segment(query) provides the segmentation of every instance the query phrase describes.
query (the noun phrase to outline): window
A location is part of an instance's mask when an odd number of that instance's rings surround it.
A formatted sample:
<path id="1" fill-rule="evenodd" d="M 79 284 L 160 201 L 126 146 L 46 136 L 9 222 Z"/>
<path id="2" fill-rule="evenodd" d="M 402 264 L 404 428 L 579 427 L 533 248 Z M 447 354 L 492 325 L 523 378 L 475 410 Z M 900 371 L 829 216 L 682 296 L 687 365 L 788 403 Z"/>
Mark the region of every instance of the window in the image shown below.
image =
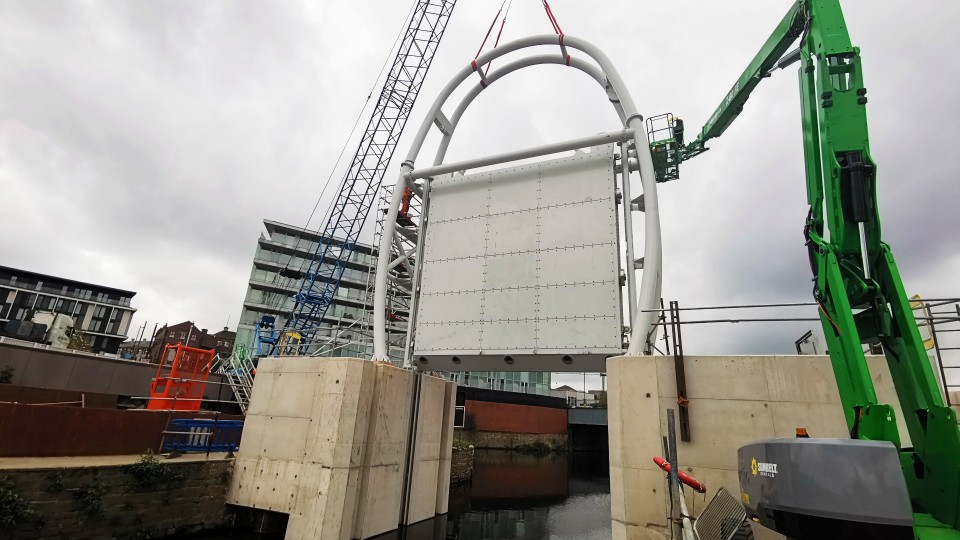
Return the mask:
<path id="1" fill-rule="evenodd" d="M 75 325 L 82 326 L 84 323 L 88 308 L 88 304 L 80 303 L 78 301 L 78 308 L 74 318 Z"/>
<path id="2" fill-rule="evenodd" d="M 90 330 L 96 332 L 106 332 L 108 322 L 108 318 L 112 310 L 105 306 L 96 306 L 94 309 L 90 327 Z"/>
<path id="3" fill-rule="evenodd" d="M 168 338 L 175 338 L 176 333 L 172 331 L 168 333 Z"/>
<path id="4" fill-rule="evenodd" d="M 111 309 L 111 315 L 109 320 L 109 324 L 107 328 L 107 333 L 114 334 L 120 334 L 119 328 L 121 317 L 121 311 L 118 309 Z"/>
<path id="5" fill-rule="evenodd" d="M 186 339 L 186 332 L 181 332 L 180 335 L 180 339 L 182 340 Z"/>
<path id="6" fill-rule="evenodd" d="M 32 308 L 37 296 L 36 294 L 20 291 L 15 298 L 10 315 L 10 319 L 21 320 L 26 320 L 28 313 Z"/>
<path id="7" fill-rule="evenodd" d="M 55 312 L 60 313 L 68 315 L 72 315 L 77 302 L 70 300 L 58 299 L 56 305 Z"/>
<path id="8" fill-rule="evenodd" d="M 7 290 L 3 289 L 0 289 L 0 319 L 5 319 L 7 317 L 11 303 L 7 298 Z M 12 294 L 9 296 L 12 298 Z"/>
<path id="9" fill-rule="evenodd" d="M 55 298 L 51 296 L 40 295 L 37 300 L 35 307 L 35 311 L 52 311 L 54 307 L 55 303 Z"/>

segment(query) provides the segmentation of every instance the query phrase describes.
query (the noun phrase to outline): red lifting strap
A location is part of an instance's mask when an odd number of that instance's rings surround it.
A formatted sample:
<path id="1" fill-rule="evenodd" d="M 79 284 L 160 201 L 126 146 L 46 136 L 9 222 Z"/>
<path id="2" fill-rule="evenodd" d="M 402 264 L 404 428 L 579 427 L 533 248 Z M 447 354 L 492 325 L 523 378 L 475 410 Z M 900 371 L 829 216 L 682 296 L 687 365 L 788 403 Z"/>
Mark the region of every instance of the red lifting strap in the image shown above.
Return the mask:
<path id="1" fill-rule="evenodd" d="M 545 11 L 554 29 L 555 33 L 563 35 L 563 32 L 558 23 L 547 1 L 548 0 L 542 0 Z"/>
<path id="2" fill-rule="evenodd" d="M 496 22 L 499 16 L 502 11 L 505 1 L 502 3 L 500 8 L 491 23 L 478 51 L 475 56 L 475 60 L 479 56 L 483 49 Z"/>
<path id="3" fill-rule="evenodd" d="M 566 65 L 570 66 L 571 58 L 569 55 L 563 42 L 564 34 L 552 11 L 547 0 L 542 0 L 545 11 L 552 26 L 556 34 L 558 34 L 558 39 L 561 50 L 561 54 L 565 61 Z"/>
<path id="4" fill-rule="evenodd" d="M 485 70 L 479 70 L 475 61 L 482 52 L 495 24 L 501 13 L 505 14 L 504 15 L 493 47 L 496 48 L 500 41 L 508 14 L 512 5 L 512 0 L 503 0 L 497 13 L 494 17 L 482 42 L 475 56 L 474 61 L 470 66 L 481 75 L 481 86 L 486 89 L 486 79 L 485 75 L 489 72 L 492 62 L 488 62 Z M 504 12 L 504 6 L 506 6 L 506 12 Z"/>
<path id="5" fill-rule="evenodd" d="M 480 84 L 482 88 L 486 88 L 487 84 L 486 85 L 486 80 L 485 73 L 481 70 L 479 70 L 475 59 L 471 61 L 471 68 L 480 75 L 481 81 L 480 79 Z"/>
<path id="6" fill-rule="evenodd" d="M 503 17 L 500 28 L 493 47 L 494 49 L 498 46 L 500 39 L 502 35 L 510 8 L 512 5 L 512 0 L 507 5 L 507 10 Z M 485 73 L 484 74 L 488 73 L 492 63 L 492 61 L 487 64 Z"/>

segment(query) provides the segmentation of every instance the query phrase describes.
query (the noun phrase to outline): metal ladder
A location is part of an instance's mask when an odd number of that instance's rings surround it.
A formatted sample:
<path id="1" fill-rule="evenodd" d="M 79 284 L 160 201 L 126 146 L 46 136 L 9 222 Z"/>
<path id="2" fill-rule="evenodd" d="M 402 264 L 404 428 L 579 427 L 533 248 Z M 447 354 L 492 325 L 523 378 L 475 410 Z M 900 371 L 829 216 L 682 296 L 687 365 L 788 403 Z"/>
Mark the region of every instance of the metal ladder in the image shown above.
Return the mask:
<path id="1" fill-rule="evenodd" d="M 252 391 L 255 366 L 251 358 L 233 353 L 228 358 L 224 359 L 217 355 L 214 360 L 211 372 L 223 376 L 232 391 L 241 410 L 245 414 L 250 402 Z"/>

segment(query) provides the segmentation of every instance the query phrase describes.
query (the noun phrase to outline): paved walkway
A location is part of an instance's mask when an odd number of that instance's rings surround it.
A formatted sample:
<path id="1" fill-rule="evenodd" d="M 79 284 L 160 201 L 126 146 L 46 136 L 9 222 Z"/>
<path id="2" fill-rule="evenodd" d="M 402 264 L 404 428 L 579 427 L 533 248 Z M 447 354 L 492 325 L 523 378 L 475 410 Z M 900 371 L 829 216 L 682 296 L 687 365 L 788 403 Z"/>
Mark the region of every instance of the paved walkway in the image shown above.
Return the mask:
<path id="1" fill-rule="evenodd" d="M 97 467 L 106 466 L 128 465 L 140 461 L 141 455 L 116 455 L 112 456 L 86 456 L 64 457 L 0 457 L 0 470 L 25 469 L 60 468 Z M 163 455 L 157 457 L 164 462 L 173 464 L 186 462 L 207 461 L 207 453 L 188 453 L 176 458 L 167 460 Z M 222 452 L 210 452 L 208 461 L 221 461 L 226 459 L 227 454 Z"/>

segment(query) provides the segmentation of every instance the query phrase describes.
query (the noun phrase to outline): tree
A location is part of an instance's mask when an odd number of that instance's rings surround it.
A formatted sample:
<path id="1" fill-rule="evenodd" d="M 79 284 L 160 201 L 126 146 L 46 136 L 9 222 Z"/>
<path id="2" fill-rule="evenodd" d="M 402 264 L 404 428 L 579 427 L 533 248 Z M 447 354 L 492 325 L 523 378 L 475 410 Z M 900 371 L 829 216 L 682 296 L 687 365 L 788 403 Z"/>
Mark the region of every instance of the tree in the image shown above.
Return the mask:
<path id="1" fill-rule="evenodd" d="M 593 408 L 606 409 L 607 407 L 607 391 L 596 391 L 595 394 L 596 400 L 592 406 Z"/>
<path id="2" fill-rule="evenodd" d="M 75 327 L 70 330 L 69 340 L 67 346 L 70 349 L 87 352 L 91 351 L 91 347 L 90 347 L 87 334 L 78 328 Z"/>

